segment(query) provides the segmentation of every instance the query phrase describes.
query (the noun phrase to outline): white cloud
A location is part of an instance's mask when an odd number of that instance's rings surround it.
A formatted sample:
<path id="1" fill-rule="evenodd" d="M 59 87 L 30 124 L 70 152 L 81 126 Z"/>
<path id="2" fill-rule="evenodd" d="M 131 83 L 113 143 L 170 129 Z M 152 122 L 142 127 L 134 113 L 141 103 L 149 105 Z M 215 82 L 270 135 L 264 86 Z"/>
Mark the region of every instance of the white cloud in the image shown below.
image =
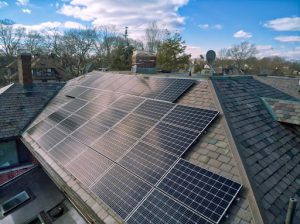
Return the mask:
<path id="1" fill-rule="evenodd" d="M 202 29 L 208 29 L 209 28 L 209 24 L 199 24 L 198 26 Z"/>
<path id="2" fill-rule="evenodd" d="M 119 32 L 123 32 L 124 27 L 128 26 L 129 37 L 140 36 L 144 35 L 144 30 L 148 24 L 156 20 L 160 28 L 161 27 L 165 27 L 172 31 L 173 31 L 181 27 L 184 23 L 185 17 L 178 14 L 178 9 L 188 3 L 188 0 L 159 0 L 143 1 L 135 0 L 131 1 L 125 0 L 73 0 L 68 3 L 66 3 L 57 11 L 63 15 L 70 16 L 85 21 L 90 21 L 94 26 L 105 25 L 115 25 Z"/>
<path id="3" fill-rule="evenodd" d="M 300 36 L 277 36 L 279 37 L 275 37 L 274 39 L 281 42 L 300 42 Z"/>
<path id="4" fill-rule="evenodd" d="M 273 47 L 270 45 L 257 45 L 256 48 L 258 51 L 264 51 L 269 50 L 273 50 Z"/>
<path id="5" fill-rule="evenodd" d="M 300 60 L 300 47 L 296 47 L 292 49 L 288 50 L 282 49 L 275 49 L 270 45 L 260 45 L 256 46 L 256 48 L 258 51 L 259 52 L 255 55 L 259 58 L 268 57 L 276 57 L 274 56 L 282 57 L 289 60 Z"/>
<path id="6" fill-rule="evenodd" d="M 238 31 L 235 33 L 234 33 L 233 37 L 243 39 L 251 38 L 252 36 L 252 34 L 248 32 L 242 31 L 244 30 L 240 30 Z"/>
<path id="7" fill-rule="evenodd" d="M 3 8 L 8 6 L 8 3 L 5 1 L 0 1 L 0 8 Z"/>
<path id="8" fill-rule="evenodd" d="M 31 14 L 31 10 L 26 8 L 27 9 L 22 9 L 22 12 L 26 14 Z"/>
<path id="9" fill-rule="evenodd" d="M 26 6 L 29 2 L 29 0 L 17 0 L 16 3 L 17 5 L 22 6 Z"/>
<path id="10" fill-rule="evenodd" d="M 268 21 L 264 24 L 265 27 L 270 28 L 277 31 L 300 31 L 300 17 L 283 17 L 285 18 L 280 18 Z"/>
<path id="11" fill-rule="evenodd" d="M 221 30 L 223 27 L 221 24 L 210 25 L 208 24 L 200 24 L 197 26 L 204 30 L 211 29 Z"/>
<path id="12" fill-rule="evenodd" d="M 68 21 L 64 23 L 64 28 L 75 29 L 79 28 L 80 29 L 86 29 L 84 28 L 86 27 L 81 24 L 76 22 L 70 21 Z"/>
<path id="13" fill-rule="evenodd" d="M 204 55 L 205 55 L 206 52 L 200 47 L 199 46 L 195 46 L 187 45 L 186 48 L 185 52 L 188 54 L 191 54 L 192 58 L 199 58 L 201 54 Z"/>

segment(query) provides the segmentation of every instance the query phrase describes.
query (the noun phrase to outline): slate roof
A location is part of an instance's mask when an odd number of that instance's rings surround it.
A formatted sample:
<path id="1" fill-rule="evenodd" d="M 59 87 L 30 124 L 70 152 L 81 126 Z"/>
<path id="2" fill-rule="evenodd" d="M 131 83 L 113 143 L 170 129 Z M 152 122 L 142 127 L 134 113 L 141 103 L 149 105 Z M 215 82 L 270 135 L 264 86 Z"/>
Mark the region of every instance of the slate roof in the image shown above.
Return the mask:
<path id="1" fill-rule="evenodd" d="M 6 139 L 10 139 L 20 135 L 22 132 L 33 120 L 42 110 L 46 105 L 50 99 L 52 99 L 59 90 L 63 87 L 64 83 L 45 83 L 33 84 L 31 88 L 24 89 L 22 85 L 15 83 L 2 93 L 0 95 L 0 140 Z"/>
<path id="2" fill-rule="evenodd" d="M 268 98 L 262 98 L 262 99 L 268 110 L 273 117 L 275 119 L 280 122 L 288 123 L 291 124 L 300 125 L 300 102 L 298 101 L 293 101 L 283 100 Z"/>
<path id="3" fill-rule="evenodd" d="M 289 198 L 294 196 L 299 197 L 300 191 L 300 137 L 291 129 L 274 119 L 263 103 L 260 97 L 266 97 L 284 100 L 294 100 L 296 99 L 272 87 L 258 81 L 250 77 L 212 77 L 212 81 L 225 115 L 227 121 L 241 157 L 257 201 L 264 219 L 265 223 L 284 223 Z M 300 219 L 300 210 L 298 209 L 295 220 Z"/>

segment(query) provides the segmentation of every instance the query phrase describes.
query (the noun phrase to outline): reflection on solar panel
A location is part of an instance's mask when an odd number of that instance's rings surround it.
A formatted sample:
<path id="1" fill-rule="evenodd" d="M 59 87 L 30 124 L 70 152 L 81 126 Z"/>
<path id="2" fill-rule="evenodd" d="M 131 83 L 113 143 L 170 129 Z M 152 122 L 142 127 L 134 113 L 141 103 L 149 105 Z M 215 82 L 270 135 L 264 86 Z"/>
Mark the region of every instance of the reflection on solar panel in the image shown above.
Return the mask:
<path id="1" fill-rule="evenodd" d="M 32 138 L 36 140 L 48 131 L 52 126 L 51 124 L 45 121 L 40 121 L 40 122 L 31 128 L 27 131 L 32 137 Z"/>
<path id="2" fill-rule="evenodd" d="M 108 108 L 94 118 L 93 117 L 92 121 L 108 127 L 112 127 L 113 126 L 117 123 L 128 114 L 126 112 L 111 108 Z"/>
<path id="3" fill-rule="evenodd" d="M 209 222 L 197 214 L 171 198 L 161 192 L 157 190 L 154 190 L 129 218 L 127 221 L 128 224 L 146 224 L 150 223 L 161 224 L 212 224 Z"/>
<path id="4" fill-rule="evenodd" d="M 67 138 L 58 144 L 53 148 L 50 150 L 50 154 L 58 161 L 64 166 L 65 165 L 73 159 L 79 154 L 83 151 L 87 150 L 88 149 L 87 146 L 86 146 L 74 139 L 70 137 Z"/>
<path id="5" fill-rule="evenodd" d="M 198 138 L 199 134 L 193 131 L 188 130 L 161 122 L 150 131 L 142 140 L 155 146 L 156 147 L 161 148 L 169 152 L 178 156 L 179 156 L 183 155 L 193 142 Z"/>
<path id="6" fill-rule="evenodd" d="M 151 186 L 119 166 L 115 165 L 112 169 L 107 172 L 94 186 L 92 186 L 91 190 L 110 207 L 121 217 L 125 219 L 128 215 L 146 195 L 151 190 Z"/>
<path id="7" fill-rule="evenodd" d="M 53 128 L 45 134 L 40 138 L 37 141 L 38 144 L 42 147 L 48 151 L 55 145 L 66 137 L 66 133 L 65 135 L 63 132 L 56 128 Z"/>
<path id="8" fill-rule="evenodd" d="M 178 105 L 162 120 L 165 122 L 178 125 L 185 127 L 201 132 L 206 128 L 218 113 L 217 111 L 207 110 L 198 108 L 194 108 L 185 106 Z"/>
<path id="9" fill-rule="evenodd" d="M 175 162 L 177 159 L 177 157 L 164 152 L 160 150 L 148 145 L 144 143 L 140 143 L 134 147 L 121 159 L 119 163 L 127 169 L 134 173 L 140 177 L 154 185 L 158 182 L 158 181 Z"/>
<path id="10" fill-rule="evenodd" d="M 119 159 L 129 148 L 133 146 L 136 141 L 136 140 L 124 134 L 116 132 L 112 130 L 111 130 L 104 135 L 93 144 L 92 147 L 94 149 L 100 153 L 115 161 Z"/>
<path id="11" fill-rule="evenodd" d="M 108 128 L 102 126 L 96 123 L 90 121 L 84 125 L 74 132 L 72 135 L 74 137 L 81 141 L 83 143 L 87 145 L 89 145 L 93 142 L 98 138 L 104 134 L 108 129 Z"/>
<path id="12" fill-rule="evenodd" d="M 216 223 L 218 223 L 233 200 L 240 189 L 241 185 L 237 183 L 194 165 L 184 160 L 180 159 L 175 166 L 166 176 L 158 186 L 159 189 L 172 196 L 185 205 L 199 213 L 206 218 Z"/>
<path id="13" fill-rule="evenodd" d="M 123 120 L 118 124 L 115 126 L 114 130 L 127 134 L 136 138 L 141 138 L 157 121 L 147 118 L 136 115 L 130 114 Z"/>
<path id="14" fill-rule="evenodd" d="M 77 97 L 85 91 L 89 89 L 88 88 L 77 86 L 75 86 L 75 87 L 70 90 L 70 91 L 66 93 L 66 96 L 73 97 L 73 98 Z"/>
<path id="15" fill-rule="evenodd" d="M 129 96 L 124 96 L 122 97 L 121 97 L 115 102 L 111 105 L 112 107 L 123 110 L 129 112 L 139 105 L 141 103 L 145 100 L 144 99 L 139 97 Z"/>
<path id="16" fill-rule="evenodd" d="M 78 99 L 74 99 L 62 107 L 62 109 L 66 110 L 72 113 L 78 110 L 88 102 L 83 100 Z"/>
<path id="17" fill-rule="evenodd" d="M 144 102 L 135 110 L 132 112 L 134 113 L 145 116 L 155 119 L 159 120 L 160 119 L 171 109 L 174 107 L 174 104 L 159 101 L 151 100 L 147 100 Z"/>
<path id="18" fill-rule="evenodd" d="M 98 177 L 106 171 L 113 163 L 112 161 L 108 159 L 96 152 L 90 149 L 88 149 L 82 153 L 65 167 L 81 182 L 87 187 L 90 187 L 96 181 Z"/>
<path id="19" fill-rule="evenodd" d="M 56 111 L 48 116 L 48 118 L 46 119 L 50 124 L 55 125 L 57 124 L 69 116 L 71 114 L 68 112 L 60 109 Z"/>
<path id="20" fill-rule="evenodd" d="M 93 102 L 99 105 L 106 106 L 107 106 L 114 102 L 120 95 L 121 94 L 118 94 L 110 92 L 103 92 L 102 94 L 92 100 L 92 102 Z"/>
<path id="21" fill-rule="evenodd" d="M 87 120 L 83 118 L 76 115 L 72 115 L 70 116 L 61 122 L 59 123 L 57 127 L 64 131 L 65 133 L 69 134 L 75 130 L 80 126 Z"/>
<path id="22" fill-rule="evenodd" d="M 77 97 L 80 99 L 87 100 L 89 101 L 96 97 L 102 93 L 102 91 L 93 89 L 88 89 Z"/>
<path id="23" fill-rule="evenodd" d="M 103 110 L 106 109 L 105 107 L 99 104 L 96 104 L 91 102 L 87 104 L 76 112 L 76 114 L 77 114 L 83 117 L 84 118 L 88 118 L 88 119 L 94 116 Z"/>

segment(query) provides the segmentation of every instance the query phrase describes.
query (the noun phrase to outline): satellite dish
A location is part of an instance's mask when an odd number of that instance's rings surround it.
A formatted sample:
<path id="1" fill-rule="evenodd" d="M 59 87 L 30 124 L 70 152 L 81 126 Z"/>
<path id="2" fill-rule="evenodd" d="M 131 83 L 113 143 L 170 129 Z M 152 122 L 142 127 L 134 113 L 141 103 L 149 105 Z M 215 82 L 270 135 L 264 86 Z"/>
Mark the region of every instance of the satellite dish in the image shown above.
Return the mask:
<path id="1" fill-rule="evenodd" d="M 209 65 L 210 65 L 215 61 L 216 55 L 215 51 L 211 50 L 209 50 L 206 54 L 206 59 Z"/>

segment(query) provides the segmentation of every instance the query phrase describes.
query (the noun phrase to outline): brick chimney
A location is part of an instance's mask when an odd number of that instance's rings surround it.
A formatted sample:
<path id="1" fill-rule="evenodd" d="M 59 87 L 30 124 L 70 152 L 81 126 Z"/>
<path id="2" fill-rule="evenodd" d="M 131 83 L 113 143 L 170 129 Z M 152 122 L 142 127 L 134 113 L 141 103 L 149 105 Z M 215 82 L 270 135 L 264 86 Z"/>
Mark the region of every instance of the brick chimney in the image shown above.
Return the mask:
<path id="1" fill-rule="evenodd" d="M 31 64 L 31 54 L 29 53 L 22 53 L 20 54 L 19 54 L 17 59 L 18 67 L 18 73 L 19 83 L 23 85 L 25 87 L 29 87 L 31 86 L 33 81 L 32 77 Z"/>

